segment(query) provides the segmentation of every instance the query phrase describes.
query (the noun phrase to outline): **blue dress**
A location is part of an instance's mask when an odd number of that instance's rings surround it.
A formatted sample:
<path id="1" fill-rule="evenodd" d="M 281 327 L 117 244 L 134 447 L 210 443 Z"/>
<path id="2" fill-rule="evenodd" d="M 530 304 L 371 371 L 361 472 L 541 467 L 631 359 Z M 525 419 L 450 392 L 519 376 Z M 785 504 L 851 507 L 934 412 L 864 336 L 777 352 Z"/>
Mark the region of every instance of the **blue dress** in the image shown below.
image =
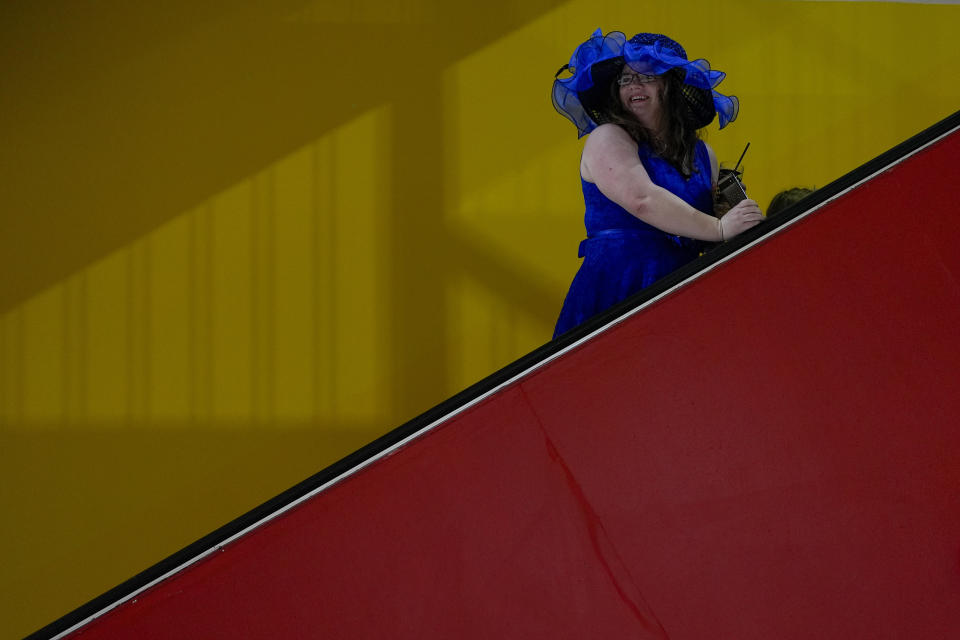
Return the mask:
<path id="1" fill-rule="evenodd" d="M 579 255 L 583 260 L 565 299 L 554 333 L 556 337 L 644 288 L 698 256 L 705 243 L 688 238 L 671 235 L 640 220 L 602 194 L 596 185 L 581 179 L 586 208 L 585 219 L 587 238 L 580 244 Z M 694 170 L 689 179 L 667 161 L 652 152 L 647 145 L 640 145 L 638 152 L 641 162 L 654 183 L 670 191 L 701 212 L 713 215 L 713 203 L 710 161 L 706 146 L 702 141 L 698 141 L 694 156 Z"/>

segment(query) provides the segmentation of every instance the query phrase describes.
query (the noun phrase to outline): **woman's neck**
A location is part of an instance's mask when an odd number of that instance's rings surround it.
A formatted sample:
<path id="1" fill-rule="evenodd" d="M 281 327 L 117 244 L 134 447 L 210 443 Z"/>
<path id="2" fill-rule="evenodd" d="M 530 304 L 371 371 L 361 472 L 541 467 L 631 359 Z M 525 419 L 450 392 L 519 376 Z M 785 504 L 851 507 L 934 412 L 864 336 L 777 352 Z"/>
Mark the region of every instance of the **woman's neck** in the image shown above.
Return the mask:
<path id="1" fill-rule="evenodd" d="M 667 136 L 667 128 L 665 125 L 665 120 L 662 116 L 662 114 L 658 114 L 654 122 L 647 124 L 646 122 L 644 125 L 647 129 L 652 139 L 656 141 L 658 144 L 662 144 L 665 140 Z"/>

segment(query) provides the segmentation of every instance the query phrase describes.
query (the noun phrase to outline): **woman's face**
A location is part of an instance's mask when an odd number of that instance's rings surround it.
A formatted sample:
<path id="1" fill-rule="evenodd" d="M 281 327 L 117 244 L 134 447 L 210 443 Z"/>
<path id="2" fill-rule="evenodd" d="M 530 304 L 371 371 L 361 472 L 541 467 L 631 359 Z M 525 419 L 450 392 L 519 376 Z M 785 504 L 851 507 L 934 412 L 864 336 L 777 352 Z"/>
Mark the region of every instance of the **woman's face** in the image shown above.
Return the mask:
<path id="1" fill-rule="evenodd" d="M 654 130 L 659 127 L 662 104 L 663 79 L 658 76 L 637 73 L 629 67 L 624 67 L 623 73 L 618 77 L 620 100 L 625 110 L 631 113 L 646 127 Z"/>

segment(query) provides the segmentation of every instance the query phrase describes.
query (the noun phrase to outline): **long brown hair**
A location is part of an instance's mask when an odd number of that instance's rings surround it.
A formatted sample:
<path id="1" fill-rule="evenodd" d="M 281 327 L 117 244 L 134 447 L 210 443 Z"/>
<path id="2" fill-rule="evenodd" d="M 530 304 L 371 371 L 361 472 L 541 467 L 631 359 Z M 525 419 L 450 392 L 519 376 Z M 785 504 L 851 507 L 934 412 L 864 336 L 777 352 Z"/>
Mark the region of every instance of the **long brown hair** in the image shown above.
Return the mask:
<path id="1" fill-rule="evenodd" d="M 639 144 L 646 144 L 656 153 L 665 159 L 687 176 L 693 173 L 696 144 L 700 137 L 698 130 L 689 125 L 684 115 L 685 105 L 682 98 L 680 71 L 673 69 L 661 76 L 662 81 L 658 87 L 662 116 L 665 120 L 665 136 L 662 140 L 639 122 L 634 115 L 625 109 L 620 98 L 620 87 L 615 78 L 611 83 L 610 95 L 605 110 L 606 120 L 623 128 Z"/>

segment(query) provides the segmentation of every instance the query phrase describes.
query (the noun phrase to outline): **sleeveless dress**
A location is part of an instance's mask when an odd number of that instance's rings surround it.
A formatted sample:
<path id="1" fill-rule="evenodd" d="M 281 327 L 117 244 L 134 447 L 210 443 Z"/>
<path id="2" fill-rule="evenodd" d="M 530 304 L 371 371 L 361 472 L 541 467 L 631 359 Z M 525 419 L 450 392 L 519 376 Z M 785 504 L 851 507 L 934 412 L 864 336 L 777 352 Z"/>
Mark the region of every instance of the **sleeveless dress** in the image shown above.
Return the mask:
<path id="1" fill-rule="evenodd" d="M 580 243 L 579 256 L 584 258 L 567 294 L 554 333 L 554 338 L 646 287 L 698 256 L 706 243 L 666 233 L 640 220 L 602 194 L 596 185 L 581 179 L 586 208 L 585 219 L 587 239 Z M 654 154 L 647 145 L 639 145 L 639 157 L 652 182 L 670 191 L 701 212 L 713 215 L 712 184 L 710 162 L 706 145 L 698 140 L 694 156 L 694 170 L 689 179 L 660 156 Z"/>

